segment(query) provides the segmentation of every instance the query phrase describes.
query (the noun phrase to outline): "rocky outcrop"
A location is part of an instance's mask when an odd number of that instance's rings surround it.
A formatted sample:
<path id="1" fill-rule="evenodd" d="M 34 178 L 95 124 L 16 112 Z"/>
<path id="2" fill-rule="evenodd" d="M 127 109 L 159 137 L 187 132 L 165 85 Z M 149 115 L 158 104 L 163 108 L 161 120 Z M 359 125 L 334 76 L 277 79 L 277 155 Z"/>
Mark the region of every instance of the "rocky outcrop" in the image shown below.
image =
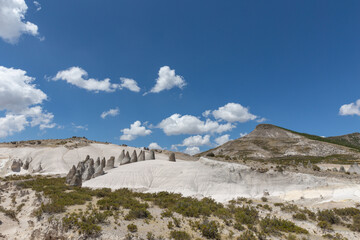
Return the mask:
<path id="1" fill-rule="evenodd" d="M 76 173 L 72 179 L 69 184 L 71 186 L 76 186 L 81 187 L 82 185 L 82 176 L 80 171 L 78 170 L 77 169 Z"/>
<path id="2" fill-rule="evenodd" d="M 122 165 L 130 163 L 131 158 L 130 157 L 129 152 L 127 151 L 124 158 L 123 159 L 121 163 Z"/>
<path id="3" fill-rule="evenodd" d="M 134 150 L 131 156 L 130 162 L 133 163 L 133 162 L 137 162 L 138 161 L 137 156 L 136 150 Z"/>
<path id="4" fill-rule="evenodd" d="M 105 168 L 106 164 L 106 162 L 105 157 L 101 160 L 101 164 L 102 168 Z"/>
<path id="5" fill-rule="evenodd" d="M 149 150 L 151 151 L 147 153 L 146 156 L 146 160 L 154 160 L 155 158 L 155 151 L 153 150 Z"/>
<path id="6" fill-rule="evenodd" d="M 145 152 L 142 150 L 141 150 L 138 156 L 138 161 L 145 161 Z"/>
<path id="7" fill-rule="evenodd" d="M 348 171 L 350 174 L 360 174 L 360 166 L 359 168 L 358 163 L 353 163 L 355 164 L 351 165 Z"/>
<path id="8" fill-rule="evenodd" d="M 100 161 L 100 157 L 98 157 L 94 164 L 94 168 L 96 169 L 100 166 L 101 162 Z"/>
<path id="9" fill-rule="evenodd" d="M 74 164 L 73 166 L 70 170 L 66 177 L 66 183 L 69 184 L 70 184 L 71 180 L 72 180 L 76 173 L 76 168 Z"/>
<path id="10" fill-rule="evenodd" d="M 42 171 L 43 169 L 41 165 L 41 162 L 38 167 L 35 169 L 33 169 L 32 173 L 38 173 Z"/>
<path id="11" fill-rule="evenodd" d="M 20 172 L 22 163 L 21 160 L 13 160 L 11 167 L 11 170 L 14 172 Z"/>
<path id="12" fill-rule="evenodd" d="M 346 172 L 344 166 L 341 166 L 339 170 L 339 172 L 345 173 Z"/>
<path id="13" fill-rule="evenodd" d="M 169 157 L 169 161 L 176 162 L 175 153 L 171 153 Z"/>
<path id="14" fill-rule="evenodd" d="M 104 169 L 101 164 L 100 166 L 99 164 L 98 168 L 95 169 L 95 173 L 93 174 L 92 178 L 94 178 L 105 174 Z"/>
<path id="15" fill-rule="evenodd" d="M 90 158 L 89 157 L 87 161 L 86 159 L 84 164 L 85 168 L 83 172 L 82 173 L 82 180 L 85 181 L 91 179 L 91 178 L 95 172 L 94 164 L 94 160 Z"/>
<path id="16" fill-rule="evenodd" d="M 111 156 L 110 159 L 108 159 L 106 163 L 105 170 L 109 170 L 113 168 L 114 168 L 115 161 L 115 157 L 113 156 Z"/>
<path id="17" fill-rule="evenodd" d="M 125 150 L 122 150 L 121 154 L 119 155 L 116 162 L 115 161 L 115 166 L 121 165 L 123 158 L 124 160 L 125 154 Z"/>
<path id="18" fill-rule="evenodd" d="M 24 165 L 23 163 L 23 168 L 24 170 L 28 170 L 31 162 L 32 162 L 32 158 L 31 157 L 27 157 L 29 158 L 26 158 Z"/>

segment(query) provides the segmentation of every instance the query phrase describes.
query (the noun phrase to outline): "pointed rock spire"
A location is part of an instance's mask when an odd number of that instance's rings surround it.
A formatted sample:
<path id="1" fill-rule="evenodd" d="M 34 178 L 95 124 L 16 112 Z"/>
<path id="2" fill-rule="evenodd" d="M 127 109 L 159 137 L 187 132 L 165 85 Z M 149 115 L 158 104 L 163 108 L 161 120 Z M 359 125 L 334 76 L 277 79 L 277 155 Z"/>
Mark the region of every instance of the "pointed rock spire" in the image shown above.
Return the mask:
<path id="1" fill-rule="evenodd" d="M 123 159 L 121 164 L 123 165 L 129 163 L 130 163 L 130 159 L 131 159 L 128 151 L 127 151 L 124 158 Z"/>
<path id="2" fill-rule="evenodd" d="M 100 158 L 99 156 L 95 162 L 94 166 L 95 170 L 99 165 L 100 167 L 101 161 L 100 163 Z"/>
<path id="3" fill-rule="evenodd" d="M 101 159 L 101 164 L 102 168 L 105 168 L 106 164 L 106 161 L 104 156 L 102 160 Z"/>
<path id="4" fill-rule="evenodd" d="M 114 156 L 111 156 L 110 159 L 107 160 L 105 170 L 108 170 L 114 168 L 115 158 Z"/>
<path id="5" fill-rule="evenodd" d="M 78 170 L 77 169 L 76 173 L 70 182 L 70 184 L 68 185 L 72 186 L 76 186 L 81 187 L 82 185 L 82 179 L 81 175 L 82 176 L 80 171 Z"/>
<path id="6" fill-rule="evenodd" d="M 142 150 L 141 150 L 138 156 L 138 161 L 144 161 L 145 159 L 145 152 Z"/>
<path id="7" fill-rule="evenodd" d="M 68 173 L 66 177 L 66 183 L 69 184 L 70 184 L 71 180 L 72 180 L 76 173 L 76 168 L 74 164 Z"/>
<path id="8" fill-rule="evenodd" d="M 175 153 L 171 153 L 169 157 L 169 161 L 176 162 Z"/>
<path id="9" fill-rule="evenodd" d="M 130 162 L 137 162 L 138 161 L 137 156 L 136 150 L 134 150 L 131 156 Z"/>

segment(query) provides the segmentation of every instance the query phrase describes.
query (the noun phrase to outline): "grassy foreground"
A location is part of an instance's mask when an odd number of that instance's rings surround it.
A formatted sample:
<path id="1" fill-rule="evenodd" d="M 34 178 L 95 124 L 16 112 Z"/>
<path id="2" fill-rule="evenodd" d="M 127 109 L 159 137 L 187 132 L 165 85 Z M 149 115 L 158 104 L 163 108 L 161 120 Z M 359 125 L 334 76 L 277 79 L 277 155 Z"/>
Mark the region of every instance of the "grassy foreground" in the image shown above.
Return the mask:
<path id="1" fill-rule="evenodd" d="M 168 231 L 165 236 L 156 236 L 150 231 L 146 234 L 146 239 L 194 239 L 194 235 L 205 239 L 266 239 L 273 237 L 280 239 L 308 239 L 309 231 L 291 221 L 277 217 L 273 214 L 273 209 L 278 208 L 281 212 L 292 214 L 294 220 L 299 221 L 310 222 L 317 226 L 323 232 L 323 236 L 332 239 L 346 239 L 332 230 L 334 225 L 345 227 L 352 231 L 360 231 L 360 211 L 356 208 L 350 208 L 327 210 L 315 212 L 289 204 L 278 203 L 270 204 L 264 196 L 261 205 L 245 198 L 240 198 L 231 201 L 226 205 L 216 202 L 208 197 L 200 200 L 190 197 L 184 197 L 180 194 L 164 192 L 154 193 L 144 193 L 134 192 L 128 189 L 121 189 L 114 191 L 107 189 L 91 190 L 93 189 L 67 186 L 64 178 L 60 178 L 37 176 L 28 176 L 18 177 L 14 176 L 0 180 L 15 182 L 21 189 L 31 189 L 37 192 L 39 198 L 43 197 L 48 200 L 42 203 L 40 207 L 34 210 L 33 214 L 39 220 L 45 217 L 60 215 L 64 229 L 88 237 L 99 237 L 102 233 L 102 229 L 109 225 L 119 226 L 121 222 L 127 222 L 128 239 L 137 232 L 142 231 L 133 221 L 142 221 L 147 224 L 153 224 L 166 220 Z M 86 205 L 86 210 L 77 212 L 69 211 L 69 206 Z M 150 209 L 154 207 L 161 208 L 161 218 L 152 215 Z"/>

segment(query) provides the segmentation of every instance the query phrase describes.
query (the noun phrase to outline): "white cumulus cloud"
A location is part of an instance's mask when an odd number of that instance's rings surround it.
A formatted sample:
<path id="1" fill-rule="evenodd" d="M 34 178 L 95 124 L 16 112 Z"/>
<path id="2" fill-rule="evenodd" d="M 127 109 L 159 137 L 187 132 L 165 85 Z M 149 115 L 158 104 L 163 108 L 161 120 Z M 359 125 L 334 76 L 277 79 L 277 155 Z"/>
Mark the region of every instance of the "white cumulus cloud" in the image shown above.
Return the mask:
<path id="1" fill-rule="evenodd" d="M 0 0 L 0 37 L 5 41 L 12 44 L 17 43 L 19 38 L 23 34 L 29 34 L 34 36 L 38 36 L 38 26 L 28 21 L 25 21 L 25 15 L 27 11 L 28 7 L 24 0 Z"/>
<path id="2" fill-rule="evenodd" d="M 184 146 L 191 147 L 198 146 L 211 145 L 210 139 L 210 135 L 200 136 L 202 135 L 194 135 L 196 136 L 191 136 L 183 140 L 182 144 L 178 145 L 180 146 Z"/>
<path id="3" fill-rule="evenodd" d="M 240 135 L 239 133 L 240 137 L 243 137 L 249 134 L 246 132 L 244 133 L 240 133 Z"/>
<path id="4" fill-rule="evenodd" d="M 153 142 L 149 144 L 148 148 L 151 149 L 158 149 L 162 150 L 163 148 L 162 147 L 157 144 L 159 143 Z"/>
<path id="5" fill-rule="evenodd" d="M 205 121 L 200 120 L 199 118 L 191 115 L 186 115 L 182 116 L 179 114 L 174 114 L 169 117 L 161 121 L 158 125 L 159 128 L 163 129 L 164 133 L 167 135 L 193 134 L 216 133 L 221 133 L 230 130 L 236 126 L 229 123 L 224 124 L 220 124 L 216 121 L 213 121 L 209 119 Z"/>
<path id="6" fill-rule="evenodd" d="M 139 86 L 138 86 L 136 81 L 132 79 L 126 78 L 120 78 L 121 82 L 120 86 L 121 90 L 122 88 L 126 88 L 130 90 L 131 91 L 135 92 L 139 92 L 141 90 Z"/>
<path id="7" fill-rule="evenodd" d="M 48 128 L 52 128 L 57 125 L 53 122 L 54 115 L 45 111 L 40 105 L 43 101 L 47 99 L 47 95 L 33 84 L 34 78 L 27 76 L 25 71 L 20 69 L 8 68 L 0 66 L 0 110 L 5 111 L 5 116 L 0 118 L 0 137 L 5 137 L 24 130 L 28 126 L 34 127 L 38 125 L 41 130 Z"/>
<path id="8" fill-rule="evenodd" d="M 134 123 L 130 125 L 130 128 L 126 128 L 120 131 L 124 134 L 120 137 L 121 140 L 125 140 L 130 141 L 135 139 L 139 136 L 144 136 L 148 135 L 152 133 L 152 131 L 143 126 L 142 125 L 140 121 L 135 121 Z"/>
<path id="9" fill-rule="evenodd" d="M 0 66 L 0 110 L 4 110 L 6 109 L 10 111 L 20 111 L 26 108 L 31 105 L 40 104 L 47 99 L 47 95 L 33 84 L 32 83 L 35 79 L 26 75 L 26 72 L 20 69 L 8 68 Z"/>
<path id="10" fill-rule="evenodd" d="M 231 136 L 228 134 L 224 134 L 226 135 L 223 135 L 215 139 L 215 142 L 219 145 L 221 145 L 231 140 L 229 137 Z"/>
<path id="11" fill-rule="evenodd" d="M 248 108 L 244 107 L 240 104 L 236 103 L 229 103 L 224 106 L 221 107 L 216 110 L 212 111 L 212 115 L 217 119 L 226 120 L 224 121 L 233 122 L 246 122 L 252 120 L 256 120 L 257 116 L 250 113 Z"/>
<path id="12" fill-rule="evenodd" d="M 187 147 L 183 152 L 188 154 L 190 155 L 194 155 L 198 153 L 200 153 L 200 151 L 199 147 Z"/>
<path id="13" fill-rule="evenodd" d="M 158 93 L 164 90 L 168 90 L 177 87 L 181 89 L 186 85 L 186 82 L 182 76 L 178 75 L 175 74 L 175 70 L 171 70 L 169 66 L 164 66 L 162 67 L 161 67 L 158 74 L 160 76 L 156 79 L 156 83 L 155 86 L 149 91 L 152 93 Z"/>
<path id="14" fill-rule="evenodd" d="M 107 111 L 105 111 L 101 114 L 101 118 L 105 119 L 107 116 L 115 116 L 119 115 L 119 109 L 117 108 L 113 108 L 115 109 L 111 109 Z"/>
<path id="15" fill-rule="evenodd" d="M 360 99 L 358 99 L 355 103 L 345 104 L 340 107 L 339 112 L 340 115 L 356 115 L 360 116 Z"/>
<path id="16" fill-rule="evenodd" d="M 51 79 L 55 81 L 59 80 L 63 80 L 70 84 L 77 86 L 77 87 L 85 89 L 89 91 L 99 92 L 100 91 L 110 92 L 114 92 L 115 90 L 120 88 L 120 85 L 111 83 L 109 78 L 107 78 L 103 80 L 99 80 L 92 78 L 85 79 L 88 77 L 88 73 L 83 69 L 79 67 L 69 67 L 71 68 L 61 71 L 58 72 L 55 77 Z"/>

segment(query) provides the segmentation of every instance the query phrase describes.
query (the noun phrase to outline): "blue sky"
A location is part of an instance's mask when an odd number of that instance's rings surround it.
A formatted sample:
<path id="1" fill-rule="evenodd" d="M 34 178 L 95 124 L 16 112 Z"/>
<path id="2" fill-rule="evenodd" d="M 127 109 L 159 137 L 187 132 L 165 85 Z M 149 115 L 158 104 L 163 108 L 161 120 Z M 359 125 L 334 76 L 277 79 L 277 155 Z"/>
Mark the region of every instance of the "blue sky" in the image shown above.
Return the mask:
<path id="1" fill-rule="evenodd" d="M 299 131 L 325 136 L 338 135 L 358 131 L 360 110 L 359 94 L 360 80 L 360 1 L 352 1 L 152 1 L 38 0 L 36 5 L 33 1 L 0 0 L 0 130 L 0 141 L 81 136 L 96 140 L 136 146 L 146 146 L 154 142 L 168 150 L 175 144 L 181 152 L 187 148 L 190 153 L 216 146 L 216 138 L 226 135 L 217 142 L 238 138 L 243 133 L 250 133 L 259 122 L 269 123 Z M 31 96 L 38 93 L 37 89 L 46 94 L 35 101 Z M 114 86 L 99 88 L 106 78 Z M 101 114 L 111 109 L 115 115 L 102 118 Z M 12 15 L 3 10 L 17 9 L 20 14 Z M 87 72 L 88 76 L 76 74 L 82 71 Z M 89 79 L 94 79 L 95 85 L 89 85 Z M 26 83 L 26 77 L 31 77 L 32 81 Z M 210 109 L 208 116 L 202 113 Z M 163 75 L 159 77 L 160 68 Z"/>

